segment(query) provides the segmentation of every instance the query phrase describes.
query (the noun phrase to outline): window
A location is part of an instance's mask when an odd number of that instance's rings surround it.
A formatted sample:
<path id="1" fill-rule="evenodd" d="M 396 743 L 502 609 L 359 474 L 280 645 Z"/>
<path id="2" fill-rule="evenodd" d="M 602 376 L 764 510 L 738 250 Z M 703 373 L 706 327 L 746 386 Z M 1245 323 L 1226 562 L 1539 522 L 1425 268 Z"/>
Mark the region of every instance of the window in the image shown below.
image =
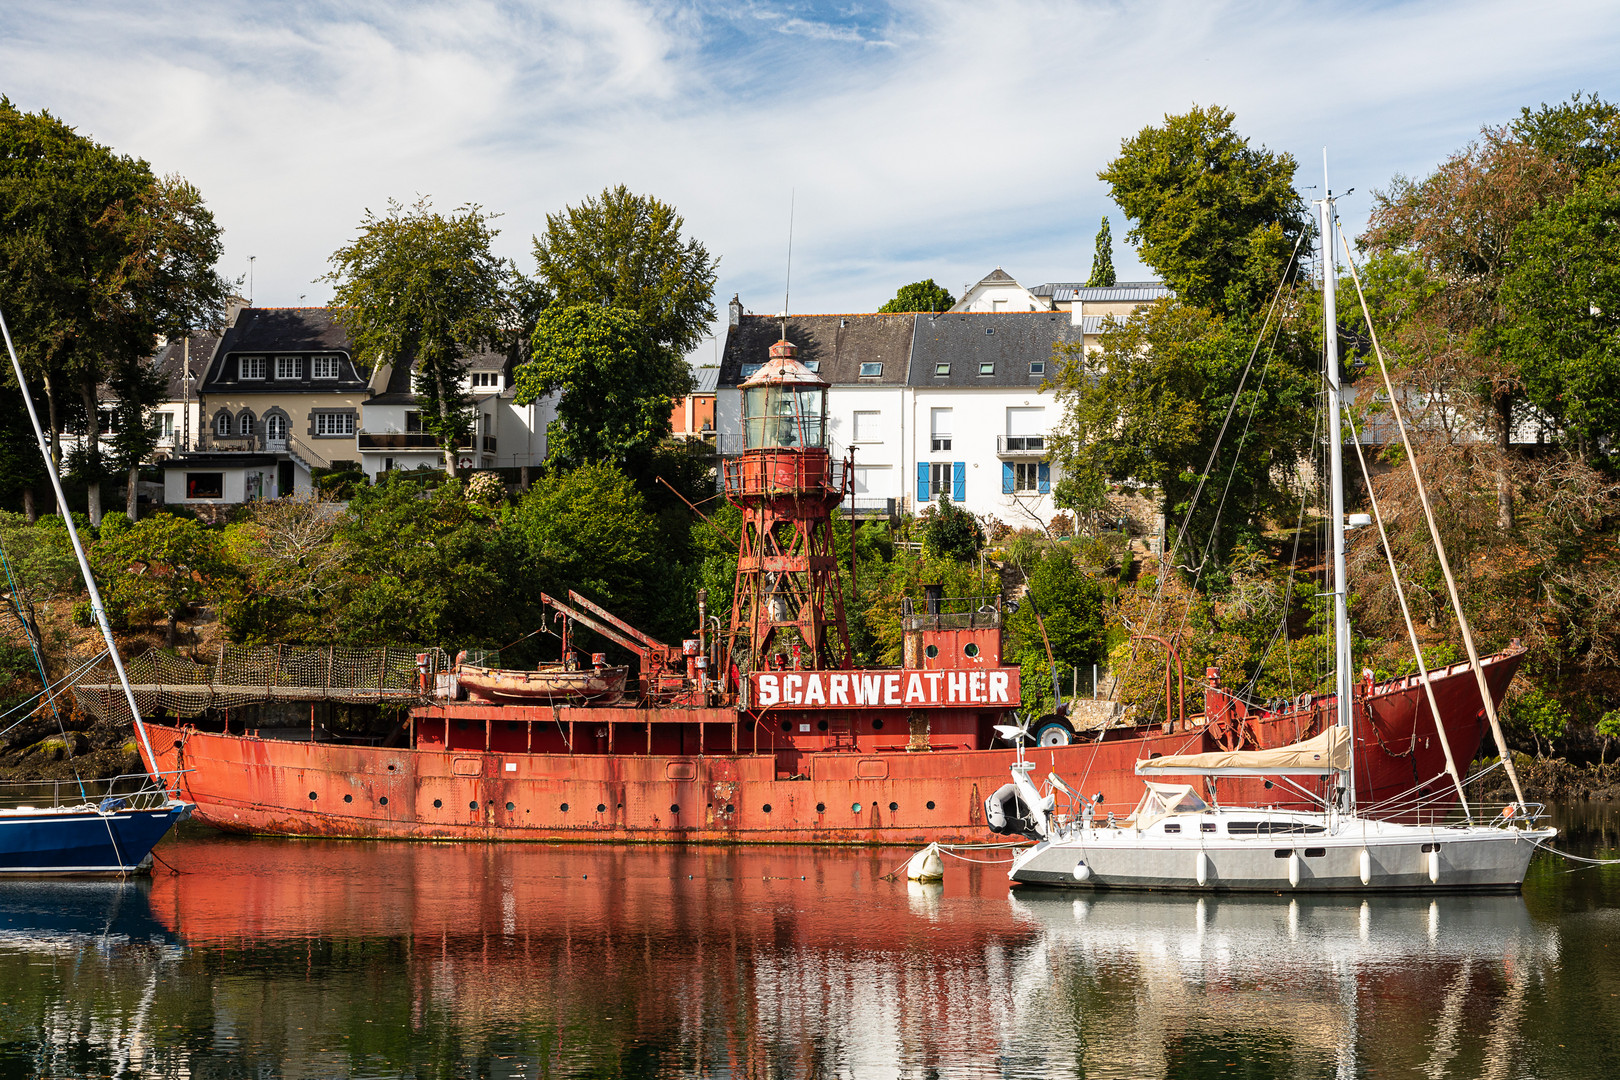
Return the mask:
<path id="1" fill-rule="evenodd" d="M 819 373 L 821 368 L 821 360 L 805 360 L 801 362 L 805 368 L 813 373 Z"/>
<path id="2" fill-rule="evenodd" d="M 952 450 L 952 408 L 932 408 L 930 412 L 931 452 L 946 452 Z"/>
<path id="3" fill-rule="evenodd" d="M 223 472 L 188 472 L 185 476 L 186 499 L 216 499 L 223 498 Z"/>
<path id="4" fill-rule="evenodd" d="M 1044 407 L 1008 407 L 1006 411 L 1006 448 L 1009 453 L 1044 451 Z"/>
<path id="5" fill-rule="evenodd" d="M 935 376 L 938 377 L 948 376 L 950 373 L 950 363 L 938 363 L 935 367 Z"/>
<path id="6" fill-rule="evenodd" d="M 110 410 L 98 410 L 98 416 L 99 430 L 103 435 L 117 432 L 117 416 L 115 412 Z"/>
<path id="7" fill-rule="evenodd" d="M 1029 366 L 1029 371 L 1031 375 L 1044 375 L 1046 366 L 1044 361 L 1032 361 Z"/>
<path id="8" fill-rule="evenodd" d="M 931 463 L 929 467 L 930 471 L 930 479 L 929 494 L 931 498 L 937 498 L 942 495 L 948 498 L 952 497 L 953 487 L 953 463 Z"/>
<path id="9" fill-rule="evenodd" d="M 405 431 L 408 433 L 420 433 L 423 431 L 420 412 L 416 410 L 410 410 L 405 413 Z"/>
<path id="10" fill-rule="evenodd" d="M 166 439 L 172 439 L 174 436 L 174 414 L 169 412 L 158 413 L 160 426 L 160 437 Z"/>
<path id="11" fill-rule="evenodd" d="M 277 380 L 298 380 L 302 378 L 302 358 L 295 356 L 277 356 L 275 362 L 275 376 Z"/>
<path id="12" fill-rule="evenodd" d="M 853 441 L 859 443 L 874 443 L 882 441 L 881 416 L 880 411 L 856 411 L 853 415 Z"/>
<path id="13" fill-rule="evenodd" d="M 239 359 L 239 378 L 243 380 L 264 380 L 266 371 L 266 358 L 262 356 L 246 356 Z"/>
<path id="14" fill-rule="evenodd" d="M 860 366 L 859 378 L 874 378 L 881 377 L 882 373 L 882 362 L 863 362 Z"/>
<path id="15" fill-rule="evenodd" d="M 994 362 L 981 362 L 979 365 L 978 374 L 981 376 L 992 376 L 995 372 L 995 367 Z"/>
<path id="16" fill-rule="evenodd" d="M 232 419 L 229 414 L 221 412 L 216 418 L 215 423 L 215 435 L 221 437 L 226 437 L 231 434 L 232 426 Z"/>
<path id="17" fill-rule="evenodd" d="M 1014 466 L 1014 493 L 1029 494 L 1036 493 L 1039 489 L 1039 472 L 1042 467 L 1040 463 L 1032 462 L 1016 462 Z"/>
<path id="18" fill-rule="evenodd" d="M 238 417 L 237 422 L 237 434 L 241 436 L 251 436 L 253 433 L 255 418 L 251 411 L 244 410 Z"/>
<path id="19" fill-rule="evenodd" d="M 287 419 L 284 415 L 277 413 L 268 414 L 264 421 L 265 433 L 267 440 L 280 442 L 287 439 Z"/>
<path id="20" fill-rule="evenodd" d="M 334 380 L 340 378 L 340 357 L 335 356 L 316 356 L 311 359 L 311 378 L 318 380 Z"/>
<path id="21" fill-rule="evenodd" d="M 354 413 L 317 412 L 313 414 L 316 436 L 348 436 L 354 434 Z"/>
<path id="22" fill-rule="evenodd" d="M 475 388 L 491 388 L 500 389 L 500 372 L 473 372 L 471 378 L 471 385 Z"/>

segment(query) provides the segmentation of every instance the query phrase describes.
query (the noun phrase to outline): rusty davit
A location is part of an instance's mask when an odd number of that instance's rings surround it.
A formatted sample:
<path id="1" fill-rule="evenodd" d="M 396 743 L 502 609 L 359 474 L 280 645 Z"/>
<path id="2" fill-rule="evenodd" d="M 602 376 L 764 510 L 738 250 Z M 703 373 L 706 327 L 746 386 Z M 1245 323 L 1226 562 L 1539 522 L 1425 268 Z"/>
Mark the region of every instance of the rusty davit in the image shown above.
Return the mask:
<path id="1" fill-rule="evenodd" d="M 655 640 L 576 592 L 546 601 L 565 629 L 588 627 L 638 657 L 636 674 L 575 654 L 565 639 L 563 663 L 527 674 L 463 664 L 418 673 L 421 700 L 391 746 L 327 736 L 323 732 L 233 728 L 229 721 L 150 723 L 152 773 L 172 776 L 200 820 L 234 832 L 427 839 L 891 843 L 983 840 L 985 798 L 1003 785 L 1016 754 L 994 731 L 1020 708 L 1020 670 L 1002 661 L 1002 600 L 926 595 L 903 607 L 903 664 L 887 669 L 854 667 L 832 530 L 833 514 L 850 493 L 850 471 L 826 447 L 826 382 L 797 360 L 795 346 L 783 340 L 742 388 L 746 451 L 722 465 L 724 492 L 745 514 L 732 611 L 711 620 L 701 601 L 695 636 L 675 646 Z M 1034 722 L 1032 758 L 1125 810 L 1140 792 L 1137 758 L 1294 743 L 1335 723 L 1333 694 L 1259 705 L 1221 688 L 1216 671 L 1205 672 L 1202 714 L 1190 714 L 1172 643 L 1166 666 L 1166 716 L 1153 723 L 1082 723 L 1060 712 Z M 1417 794 L 1434 813 L 1448 791 L 1434 717 L 1417 678 L 1377 684 L 1367 677 L 1354 687 L 1358 798 L 1363 805 Z M 1484 733 L 1479 691 L 1465 664 L 1429 676 L 1453 751 L 1471 759 Z M 1253 804 L 1305 802 L 1305 794 L 1256 778 L 1224 782 L 1220 796 Z M 1512 649 L 1485 661 L 1490 690 L 1499 699 L 1521 659 Z"/>

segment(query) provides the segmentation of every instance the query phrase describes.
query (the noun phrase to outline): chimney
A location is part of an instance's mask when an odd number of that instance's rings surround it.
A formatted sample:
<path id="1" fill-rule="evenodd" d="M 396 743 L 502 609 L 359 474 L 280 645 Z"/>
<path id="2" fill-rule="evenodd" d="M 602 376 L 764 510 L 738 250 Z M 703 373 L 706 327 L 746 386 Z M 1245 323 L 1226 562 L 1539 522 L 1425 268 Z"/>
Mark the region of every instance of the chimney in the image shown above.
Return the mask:
<path id="1" fill-rule="evenodd" d="M 1077 327 L 1081 326 L 1083 321 L 1083 303 L 1080 297 L 1080 288 L 1076 287 L 1071 305 L 1071 312 L 1072 324 Z"/>
<path id="2" fill-rule="evenodd" d="M 734 295 L 728 306 L 728 311 L 729 325 L 735 327 L 739 325 L 743 310 L 743 306 L 740 301 L 739 294 Z"/>
<path id="3" fill-rule="evenodd" d="M 234 325 L 237 317 L 240 312 L 250 307 L 250 302 L 242 297 L 234 295 L 227 301 L 224 326 L 228 328 Z"/>

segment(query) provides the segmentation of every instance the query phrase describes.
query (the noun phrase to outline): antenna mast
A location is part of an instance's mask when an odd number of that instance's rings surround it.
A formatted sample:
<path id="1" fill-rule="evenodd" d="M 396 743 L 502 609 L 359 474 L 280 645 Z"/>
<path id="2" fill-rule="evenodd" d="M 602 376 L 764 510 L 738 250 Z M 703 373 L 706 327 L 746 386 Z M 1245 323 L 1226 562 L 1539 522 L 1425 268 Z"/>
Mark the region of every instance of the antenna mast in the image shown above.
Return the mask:
<path id="1" fill-rule="evenodd" d="M 791 259 L 796 188 L 792 188 L 790 192 L 790 216 L 787 249 L 787 262 L 784 291 L 784 305 L 782 313 L 782 339 L 786 341 L 786 320 L 789 309 L 791 274 Z"/>

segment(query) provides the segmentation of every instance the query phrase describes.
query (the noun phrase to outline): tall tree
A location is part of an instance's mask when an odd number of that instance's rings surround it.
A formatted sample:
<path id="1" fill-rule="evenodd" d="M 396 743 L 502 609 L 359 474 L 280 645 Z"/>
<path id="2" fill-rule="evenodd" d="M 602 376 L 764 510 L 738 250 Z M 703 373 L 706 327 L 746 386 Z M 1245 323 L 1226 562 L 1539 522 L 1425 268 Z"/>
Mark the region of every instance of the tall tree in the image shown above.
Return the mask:
<path id="1" fill-rule="evenodd" d="M 157 370 L 153 357 L 123 357 L 114 364 L 105 383 L 114 396 L 112 445 L 114 466 L 125 471 L 127 479 L 125 514 L 131 523 L 138 519 L 138 489 L 140 464 L 150 456 L 157 444 L 159 435 L 150 407 L 163 399 L 167 391 L 167 379 Z"/>
<path id="2" fill-rule="evenodd" d="M 678 353 L 658 341 L 633 312 L 615 307 L 582 303 L 552 306 L 539 319 L 531 340 L 531 361 L 516 369 L 517 404 L 528 404 L 549 393 L 560 392 L 556 419 L 548 430 L 548 458 L 568 468 L 589 462 L 642 462 L 671 430 L 671 401 L 691 392 L 691 372 Z"/>
<path id="3" fill-rule="evenodd" d="M 413 386 L 421 408 L 423 429 L 435 436 L 443 452 L 447 471 L 456 474 L 456 451 L 472 433 L 471 397 L 466 386 L 469 355 L 482 348 L 504 347 L 503 329 L 511 314 L 510 267 L 492 254 L 491 245 L 498 232 L 490 225 L 494 217 L 475 205 L 466 205 L 445 216 L 432 210 L 430 200 L 423 198 L 408 208 L 391 199 L 383 215 L 367 210 L 357 238 L 328 258 L 334 269 L 320 279 L 334 284 L 333 302 L 360 360 L 370 365 L 414 363 Z"/>
<path id="4" fill-rule="evenodd" d="M 1109 219 L 1104 215 L 1096 237 L 1094 257 L 1091 272 L 1087 283 L 1087 287 L 1104 287 L 1113 286 L 1116 282 L 1116 275 L 1112 259 L 1112 243 Z"/>
<path id="5" fill-rule="evenodd" d="M 98 389 L 110 366 L 152 353 L 157 336 L 218 323 L 229 285 L 212 270 L 220 252 L 220 230 L 196 190 L 177 178 L 156 178 L 144 161 L 121 155 L 83 136 L 47 112 L 25 114 L 0 97 L 0 290 L 6 297 L 21 357 L 45 388 L 53 448 L 59 447 L 65 394 L 75 388 L 85 413 L 85 456 L 91 521 L 101 521 Z"/>
<path id="6" fill-rule="evenodd" d="M 1525 107 L 1508 128 L 1514 138 L 1580 173 L 1612 165 L 1620 160 L 1620 108 L 1599 98 L 1595 93 L 1584 95 L 1576 92 L 1568 102 L 1553 105 L 1543 104 L 1535 110 Z"/>
<path id="7" fill-rule="evenodd" d="M 1120 154 L 1098 176 L 1110 184 L 1113 199 L 1134 223 L 1128 238 L 1139 247 L 1142 256 L 1186 302 L 1230 313 L 1252 312 L 1270 298 L 1287 266 L 1297 239 L 1308 227 L 1305 208 L 1292 186 L 1296 163 L 1291 155 L 1254 148 L 1233 129 L 1234 113 L 1219 107 L 1195 107 L 1186 114 L 1166 117 L 1162 127 L 1148 126 L 1122 144 Z"/>
<path id="8" fill-rule="evenodd" d="M 558 214 L 548 215 L 546 233 L 533 240 L 539 277 L 557 305 L 594 304 L 632 311 L 654 341 L 684 355 L 703 339 L 716 315 L 712 297 L 718 262 L 699 241 L 681 237 L 684 220 L 673 207 L 652 197 L 635 195 L 621 184 Z"/>
<path id="9" fill-rule="evenodd" d="M 954 306 L 956 300 L 948 291 L 929 278 L 900 288 L 895 297 L 878 309 L 880 313 L 943 312 Z"/>

